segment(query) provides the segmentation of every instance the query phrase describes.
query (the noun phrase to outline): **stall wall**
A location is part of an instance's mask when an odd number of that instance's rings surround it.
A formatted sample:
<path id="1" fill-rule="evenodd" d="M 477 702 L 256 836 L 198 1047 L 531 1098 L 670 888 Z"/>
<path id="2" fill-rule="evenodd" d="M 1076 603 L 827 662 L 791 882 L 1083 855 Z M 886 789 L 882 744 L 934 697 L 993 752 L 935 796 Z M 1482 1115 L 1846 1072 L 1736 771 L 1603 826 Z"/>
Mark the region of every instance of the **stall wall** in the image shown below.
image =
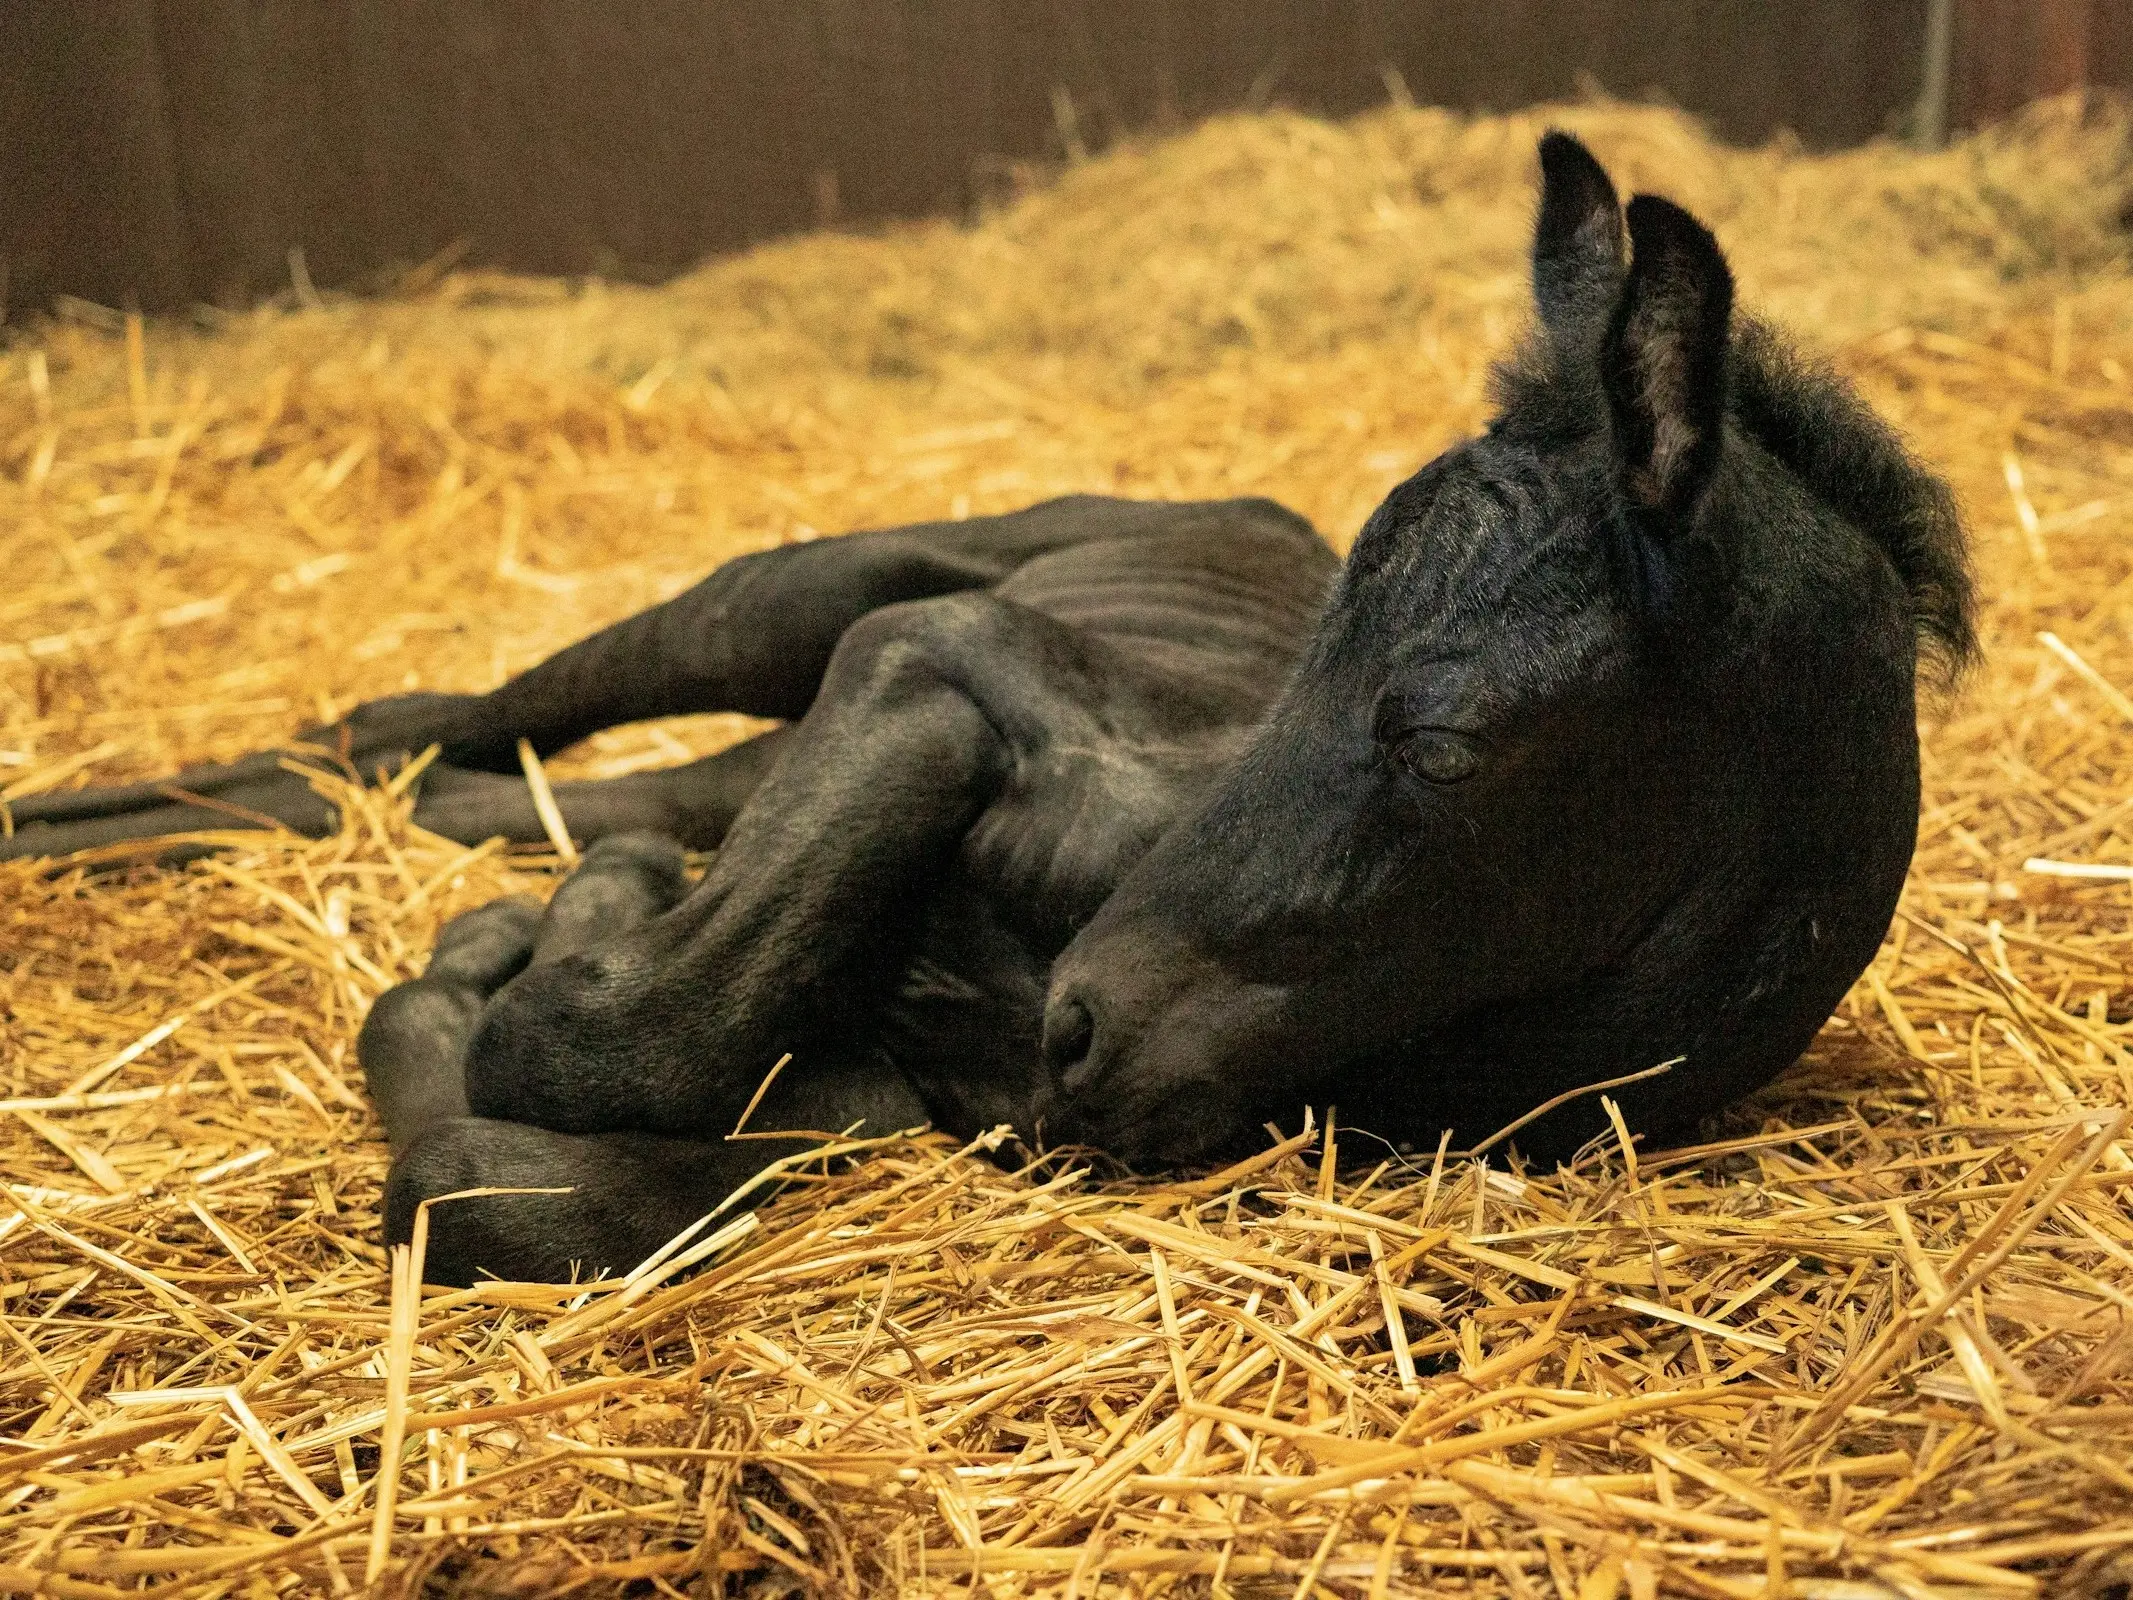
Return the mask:
<path id="1" fill-rule="evenodd" d="M 966 210 L 1025 165 L 1073 158 L 1130 131 L 1173 125 L 1223 108 L 1283 104 L 1343 115 L 1403 93 L 1423 102 L 1499 110 L 1600 86 L 1624 96 L 1659 95 L 1708 117 L 1724 136 L 1753 142 L 1785 127 L 1812 146 L 1841 146 L 1901 128 L 1918 95 L 1927 0 L 725 0 L 0 0 L 0 304 L 22 312 L 64 293 L 107 305 L 231 304 L 290 287 L 292 250 L 312 283 L 360 285 L 455 249 L 470 261 L 545 272 L 658 276 L 721 250 L 808 226 Z M 2125 77 L 2133 32 L 2121 0 L 1957 0 L 1952 102 L 1958 125 L 2072 83 Z"/>

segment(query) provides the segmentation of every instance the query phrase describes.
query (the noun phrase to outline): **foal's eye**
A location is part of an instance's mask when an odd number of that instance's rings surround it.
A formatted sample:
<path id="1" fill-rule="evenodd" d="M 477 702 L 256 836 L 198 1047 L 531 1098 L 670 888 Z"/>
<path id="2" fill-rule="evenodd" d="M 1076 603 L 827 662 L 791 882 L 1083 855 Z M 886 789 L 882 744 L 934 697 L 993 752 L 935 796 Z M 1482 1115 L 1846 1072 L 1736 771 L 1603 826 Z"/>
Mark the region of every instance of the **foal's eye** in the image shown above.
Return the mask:
<path id="1" fill-rule="evenodd" d="M 1397 756 L 1403 766 L 1418 778 L 1436 785 L 1455 784 L 1473 776 L 1480 766 L 1480 754 L 1471 741 L 1457 734 L 1441 730 L 1425 729 L 1410 734 L 1398 747 Z"/>

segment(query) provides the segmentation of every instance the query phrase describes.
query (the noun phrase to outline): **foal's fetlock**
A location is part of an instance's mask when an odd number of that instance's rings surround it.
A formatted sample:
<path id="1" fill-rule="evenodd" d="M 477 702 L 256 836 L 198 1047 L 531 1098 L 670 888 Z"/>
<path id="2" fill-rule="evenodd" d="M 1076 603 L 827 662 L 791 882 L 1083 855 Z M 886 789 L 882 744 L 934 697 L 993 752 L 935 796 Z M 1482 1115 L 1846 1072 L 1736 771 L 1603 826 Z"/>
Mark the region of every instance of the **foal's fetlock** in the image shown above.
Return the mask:
<path id="1" fill-rule="evenodd" d="M 603 837 L 589 848 L 581 864 L 556 891 L 540 928 L 532 964 L 541 966 L 576 953 L 663 914 L 682 898 L 688 886 L 683 846 L 663 835 L 637 831 Z"/>
<path id="2" fill-rule="evenodd" d="M 542 904 L 529 896 L 513 896 L 490 903 L 450 920 L 440 931 L 424 976 L 471 986 L 487 995 L 524 969 L 531 955 L 543 917 Z"/>
<path id="3" fill-rule="evenodd" d="M 461 766 L 504 767 L 515 752 L 515 743 L 481 726 L 481 695 L 417 691 L 370 700 L 354 707 L 340 722 L 306 730 L 300 739 L 342 752 L 367 780 L 374 764 L 417 756 L 432 744 L 439 744 L 444 761 Z"/>
<path id="4" fill-rule="evenodd" d="M 631 1087 L 632 1064 L 649 1021 L 641 1000 L 641 985 L 620 980 L 601 950 L 571 956 L 539 969 L 503 991 L 484 1013 L 465 1054 L 464 1079 L 469 1106 L 475 1115 L 510 1120 L 560 1132 L 594 1132 L 625 1124 L 616 1109 Z"/>

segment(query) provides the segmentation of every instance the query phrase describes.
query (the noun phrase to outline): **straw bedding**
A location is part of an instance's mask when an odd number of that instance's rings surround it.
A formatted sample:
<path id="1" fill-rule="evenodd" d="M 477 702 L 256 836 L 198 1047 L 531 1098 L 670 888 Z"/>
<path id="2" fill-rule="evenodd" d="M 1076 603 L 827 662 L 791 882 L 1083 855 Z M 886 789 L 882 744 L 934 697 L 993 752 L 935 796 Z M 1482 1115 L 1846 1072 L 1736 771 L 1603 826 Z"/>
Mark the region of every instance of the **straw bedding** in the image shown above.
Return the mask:
<path id="1" fill-rule="evenodd" d="M 625 1283 L 429 1291 L 374 1244 L 383 1157 L 348 1047 L 365 1005 L 419 965 L 440 919 L 510 889 L 552 885 L 552 855 L 455 846 L 411 829 L 405 797 L 321 774 L 347 820 L 321 843 L 254 834 L 181 872 L 0 871 L 0 1593 L 858 1593 L 1843 1597 L 2110 1592 L 2133 1575 L 2133 1134 L 2133 790 L 2133 291 L 2123 272 L 2132 124 L 2112 107 L 2056 104 L 1940 155 L 1724 150 L 1673 113 L 1598 105 L 1559 111 L 1628 181 L 1673 193 L 1714 222 L 1754 303 L 1827 353 L 1954 478 L 1978 537 L 1988 661 L 1932 716 L 1917 867 L 1887 947 L 1800 1068 L 1689 1151 L 1599 1147 L 1572 1171 L 1521 1171 L 1506 1157 L 1397 1161 L 1359 1130 L 1287 1128 L 1255 1167 L 1180 1186 L 1131 1185 L 1064 1157 L 1018 1172 L 924 1134 L 781 1174 L 778 1202 Z M 78 305 L 0 349 L 0 796 L 131 777 L 259 746 L 359 698 L 418 685 L 476 689 L 744 550 L 864 525 L 1006 508 L 1058 491 L 1279 496 L 1343 542 L 1389 485 L 1484 417 L 1486 366 L 1520 327 L 1535 115 L 1478 120 L 1394 108 L 1340 127 L 1283 115 L 1232 120 L 1063 171 L 981 223 L 790 242 L 653 290 L 418 272 L 397 295 L 139 325 Z M 744 725 L 707 716 L 600 736 L 554 769 L 613 774 L 717 747 Z"/>

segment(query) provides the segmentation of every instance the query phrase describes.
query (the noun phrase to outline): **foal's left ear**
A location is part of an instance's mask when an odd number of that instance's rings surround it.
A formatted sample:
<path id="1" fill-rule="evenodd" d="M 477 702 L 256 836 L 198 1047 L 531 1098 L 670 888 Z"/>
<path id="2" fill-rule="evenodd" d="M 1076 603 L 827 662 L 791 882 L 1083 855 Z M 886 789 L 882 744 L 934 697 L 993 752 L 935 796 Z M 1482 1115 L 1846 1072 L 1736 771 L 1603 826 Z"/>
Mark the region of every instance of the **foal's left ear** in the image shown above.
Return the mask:
<path id="1" fill-rule="evenodd" d="M 1601 351 L 1601 374 L 1609 400 L 1623 489 L 1632 504 L 1670 526 L 1691 510 L 1716 466 L 1722 441 L 1728 332 L 1733 293 L 1732 276 L 1713 236 L 1685 210 L 1661 198 L 1639 194 L 1627 207 L 1632 257 L 1627 283 Z"/>
<path id="2" fill-rule="evenodd" d="M 1539 144 L 1542 190 L 1532 252 L 1533 287 L 1540 321 L 1558 347 L 1574 348 L 1581 357 L 1592 348 L 1619 296 L 1623 275 L 1624 236 L 1621 203 L 1606 171 L 1581 141 L 1561 131 L 1550 131 Z"/>

